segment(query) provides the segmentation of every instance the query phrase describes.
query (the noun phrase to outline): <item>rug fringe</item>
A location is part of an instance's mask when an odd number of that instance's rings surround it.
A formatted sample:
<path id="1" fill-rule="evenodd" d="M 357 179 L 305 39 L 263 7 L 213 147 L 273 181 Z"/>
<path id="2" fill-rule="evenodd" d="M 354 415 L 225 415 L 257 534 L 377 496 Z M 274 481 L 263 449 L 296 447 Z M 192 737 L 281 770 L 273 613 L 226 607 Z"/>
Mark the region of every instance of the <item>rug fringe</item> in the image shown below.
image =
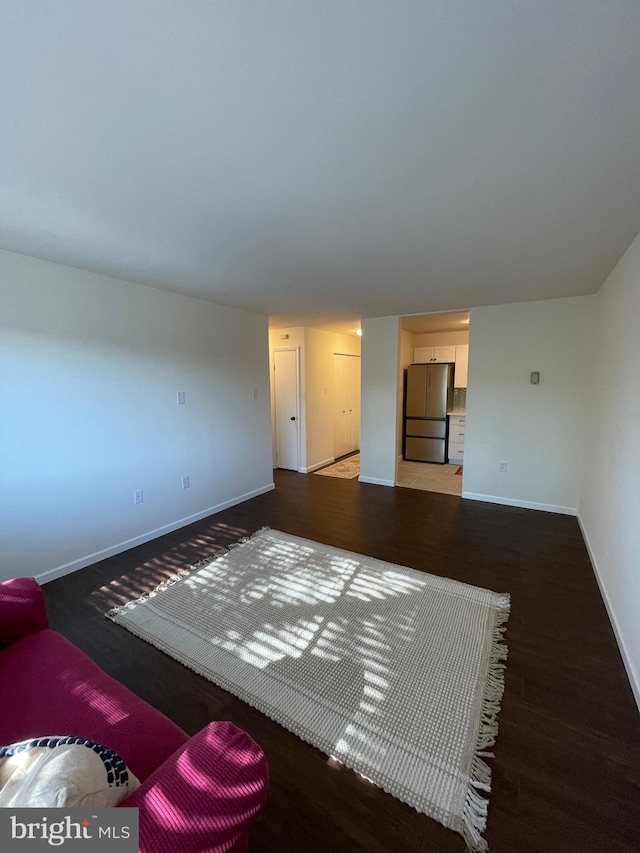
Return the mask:
<path id="1" fill-rule="evenodd" d="M 157 585 L 154 589 L 123 605 L 115 607 L 106 612 L 105 616 L 115 622 L 115 617 L 162 592 L 191 574 L 195 571 L 215 562 L 217 560 L 234 549 L 245 543 L 262 532 L 271 529 L 267 526 L 263 526 L 252 534 L 241 539 L 216 553 L 213 557 L 205 558 L 192 565 L 177 572 L 166 580 Z"/>
<path id="2" fill-rule="evenodd" d="M 137 604 L 145 601 L 155 596 L 181 580 L 192 572 L 192 568 L 186 568 L 181 570 L 156 586 L 153 590 L 138 597 L 138 598 L 119 606 L 113 608 L 105 613 L 106 617 L 114 621 L 116 616 L 122 614 L 136 606 Z"/>
<path id="3" fill-rule="evenodd" d="M 460 831 L 471 853 L 487 853 L 488 845 L 481 835 L 486 829 L 489 800 L 478 792 L 482 791 L 489 795 L 491 789 L 491 768 L 484 759 L 495 757 L 487 749 L 495 744 L 498 731 L 498 715 L 504 690 L 504 664 L 508 651 L 503 639 L 510 610 L 510 596 L 505 594 L 500 596 L 497 602 L 487 677 L 483 693 L 481 716 L 475 750 L 470 772 L 470 780 L 462 816 Z"/>

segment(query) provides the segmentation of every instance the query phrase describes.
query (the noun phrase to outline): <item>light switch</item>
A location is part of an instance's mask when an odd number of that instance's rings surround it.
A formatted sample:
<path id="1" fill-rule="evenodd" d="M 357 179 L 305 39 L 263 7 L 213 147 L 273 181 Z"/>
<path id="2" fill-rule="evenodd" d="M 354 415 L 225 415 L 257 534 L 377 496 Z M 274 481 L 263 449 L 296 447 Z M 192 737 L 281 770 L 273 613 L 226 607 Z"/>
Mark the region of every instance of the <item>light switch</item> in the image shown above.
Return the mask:
<path id="1" fill-rule="evenodd" d="M 532 371 L 530 375 L 530 383 L 536 385 L 540 383 L 540 373 L 537 371 Z"/>

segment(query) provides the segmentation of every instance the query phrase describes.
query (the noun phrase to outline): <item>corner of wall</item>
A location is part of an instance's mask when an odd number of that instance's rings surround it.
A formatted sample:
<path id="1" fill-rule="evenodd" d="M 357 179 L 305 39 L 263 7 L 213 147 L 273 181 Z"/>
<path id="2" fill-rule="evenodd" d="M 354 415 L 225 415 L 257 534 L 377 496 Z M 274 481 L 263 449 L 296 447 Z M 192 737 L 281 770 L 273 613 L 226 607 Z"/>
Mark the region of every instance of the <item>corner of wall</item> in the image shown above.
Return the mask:
<path id="1" fill-rule="evenodd" d="M 600 568 L 590 541 L 588 533 L 580 513 L 578 511 L 577 518 L 597 583 L 609 618 L 636 703 L 640 713 L 640 676 L 636 668 L 631 654 L 624 639 L 624 633 L 619 623 L 610 597 L 606 588 L 604 572 Z"/>

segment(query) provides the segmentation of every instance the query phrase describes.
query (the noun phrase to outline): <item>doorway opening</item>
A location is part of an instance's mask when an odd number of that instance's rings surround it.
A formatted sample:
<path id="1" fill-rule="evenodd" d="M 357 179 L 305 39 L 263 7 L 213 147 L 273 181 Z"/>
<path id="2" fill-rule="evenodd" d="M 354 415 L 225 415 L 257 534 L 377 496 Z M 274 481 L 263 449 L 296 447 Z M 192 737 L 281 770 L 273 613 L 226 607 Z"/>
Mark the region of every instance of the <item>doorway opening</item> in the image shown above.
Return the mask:
<path id="1" fill-rule="evenodd" d="M 401 318 L 401 338 L 398 377 L 399 397 L 397 435 L 396 485 L 461 496 L 464 468 L 464 451 L 466 424 L 466 396 L 468 379 L 469 338 L 470 312 L 455 312 Z"/>

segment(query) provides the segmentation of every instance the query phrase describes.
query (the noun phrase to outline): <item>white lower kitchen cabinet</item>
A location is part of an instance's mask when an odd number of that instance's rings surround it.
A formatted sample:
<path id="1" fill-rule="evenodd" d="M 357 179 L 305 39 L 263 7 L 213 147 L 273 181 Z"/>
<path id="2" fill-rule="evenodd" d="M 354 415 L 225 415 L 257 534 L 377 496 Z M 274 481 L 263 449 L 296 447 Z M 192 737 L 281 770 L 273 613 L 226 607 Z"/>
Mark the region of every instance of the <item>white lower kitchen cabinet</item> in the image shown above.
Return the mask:
<path id="1" fill-rule="evenodd" d="M 449 432 L 447 448 L 447 457 L 449 462 L 463 464 L 464 452 L 465 429 L 466 419 L 464 415 L 449 415 Z"/>
<path id="2" fill-rule="evenodd" d="M 453 463 L 463 464 L 464 452 L 464 446 L 460 444 L 450 442 L 448 446 L 448 462 Z"/>

